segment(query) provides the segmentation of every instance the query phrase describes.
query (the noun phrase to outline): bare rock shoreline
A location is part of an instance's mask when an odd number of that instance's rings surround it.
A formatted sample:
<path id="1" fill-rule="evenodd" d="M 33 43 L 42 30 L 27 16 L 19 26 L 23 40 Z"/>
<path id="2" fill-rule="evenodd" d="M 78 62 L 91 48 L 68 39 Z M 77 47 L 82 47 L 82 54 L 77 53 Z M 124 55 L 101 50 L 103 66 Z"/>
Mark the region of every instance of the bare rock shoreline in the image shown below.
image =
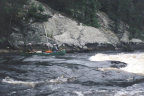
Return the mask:
<path id="1" fill-rule="evenodd" d="M 73 46 L 65 46 L 64 50 L 65 48 L 67 52 L 67 53 L 71 53 L 78 52 L 78 53 L 83 52 L 100 51 L 114 51 L 125 52 L 129 52 L 137 50 L 144 50 L 144 43 L 124 43 L 126 44 L 122 44 L 116 47 L 112 46 L 105 44 L 107 45 L 98 46 L 88 45 L 88 48 L 87 49 L 83 49 L 77 48 Z M 2 56 L 6 54 L 15 55 L 13 54 L 17 55 L 21 53 L 20 52 L 24 51 L 21 49 L 16 49 L 8 48 L 10 49 L 4 48 L 6 49 L 0 49 L 0 56 Z M 40 51 L 41 50 L 45 50 L 38 47 L 35 47 L 34 50 Z"/>
<path id="2" fill-rule="evenodd" d="M 15 55 L 19 55 L 22 50 L 18 50 L 8 49 L 0 49 L 0 56 L 10 55 L 9 56 Z"/>

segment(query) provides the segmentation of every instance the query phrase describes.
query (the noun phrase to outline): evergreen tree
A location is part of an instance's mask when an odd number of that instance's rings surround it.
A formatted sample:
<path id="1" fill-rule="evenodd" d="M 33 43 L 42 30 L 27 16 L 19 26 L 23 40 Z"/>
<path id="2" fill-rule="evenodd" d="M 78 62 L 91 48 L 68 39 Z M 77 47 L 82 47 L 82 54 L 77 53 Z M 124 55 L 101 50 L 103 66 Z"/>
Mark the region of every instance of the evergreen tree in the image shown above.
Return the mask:
<path id="1" fill-rule="evenodd" d="M 132 22 L 131 18 L 134 10 L 134 8 L 132 0 L 121 0 L 119 3 L 119 7 L 118 5 L 119 9 L 118 7 L 118 13 L 119 19 L 123 21 L 123 33 L 125 31 L 126 27 L 126 23 L 131 24 L 129 23 L 133 23 Z"/>
<path id="2" fill-rule="evenodd" d="M 1 28 L 1 30 L 4 29 L 2 30 L 7 32 L 6 35 L 8 38 L 11 32 L 10 27 L 11 27 L 11 23 L 15 20 L 16 17 L 17 19 L 18 12 L 20 12 L 23 8 L 24 5 L 28 3 L 28 0 L 1 0 L 0 3 L 1 4 L 0 7 L 0 13 L 1 13 L 0 17 L 3 21 L 1 25 L 8 26 L 8 28 L 5 27 Z"/>
<path id="3" fill-rule="evenodd" d="M 143 19 L 144 13 L 144 7 L 143 3 L 144 5 L 144 0 L 133 0 L 133 5 L 134 3 L 135 10 L 132 16 L 132 21 L 131 26 L 130 30 L 131 29 L 130 31 L 132 32 L 132 37 L 137 37 L 137 36 L 142 38 L 143 40 L 144 38 L 142 35 L 143 33 L 144 35 L 144 26 L 143 28 L 144 22 L 144 17 Z"/>
<path id="4" fill-rule="evenodd" d="M 40 5 L 38 5 L 34 3 L 29 4 L 27 4 L 31 2 L 28 0 L 3 0 L 1 1 L 2 5 L 3 6 L 0 6 L 4 11 L 0 11 L 2 14 L 3 12 L 3 17 L 9 20 L 7 21 L 10 21 L 9 24 L 9 30 L 11 27 L 12 23 L 15 24 L 19 25 L 21 27 L 21 31 L 20 31 L 24 38 L 24 45 L 26 45 L 26 41 L 27 31 L 28 27 L 35 22 L 42 22 L 47 21 L 50 16 L 47 14 L 43 14 L 44 8 Z M 10 31 L 7 35 L 8 35 L 7 38 L 10 34 Z M 4 17 L 5 14 L 8 17 Z M 25 49 L 25 46 L 24 47 Z"/>

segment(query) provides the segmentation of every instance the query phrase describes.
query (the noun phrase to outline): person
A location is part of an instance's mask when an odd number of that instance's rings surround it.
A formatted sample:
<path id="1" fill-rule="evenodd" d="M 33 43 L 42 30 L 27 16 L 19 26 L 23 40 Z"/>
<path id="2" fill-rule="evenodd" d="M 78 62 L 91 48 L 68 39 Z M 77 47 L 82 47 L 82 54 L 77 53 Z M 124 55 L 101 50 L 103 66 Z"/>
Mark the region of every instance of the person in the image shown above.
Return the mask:
<path id="1" fill-rule="evenodd" d="M 58 49 L 55 43 L 54 45 L 53 43 L 52 52 L 54 52 L 58 51 Z"/>
<path id="2" fill-rule="evenodd" d="M 27 47 L 27 52 L 31 53 L 35 52 L 32 47 L 32 44 L 30 42 Z"/>

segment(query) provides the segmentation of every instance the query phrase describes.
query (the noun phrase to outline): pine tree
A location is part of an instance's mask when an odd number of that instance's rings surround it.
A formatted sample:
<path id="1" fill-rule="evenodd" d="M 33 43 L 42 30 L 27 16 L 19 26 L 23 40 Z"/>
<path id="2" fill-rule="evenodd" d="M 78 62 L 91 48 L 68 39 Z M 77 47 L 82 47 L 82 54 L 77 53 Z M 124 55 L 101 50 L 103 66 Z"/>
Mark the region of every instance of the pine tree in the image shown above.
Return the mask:
<path id="1" fill-rule="evenodd" d="M 6 26 L 10 27 L 6 29 L 8 30 L 5 31 L 7 31 L 6 35 L 7 35 L 8 38 L 11 32 L 11 30 L 10 29 L 12 28 L 10 28 L 12 23 L 12 21 L 13 21 L 17 18 L 18 12 L 20 12 L 23 8 L 24 5 L 28 3 L 28 0 L 1 0 L 0 2 L 1 6 L 0 7 L 1 11 L 0 9 L 1 17 L 6 23 Z"/>
<path id="2" fill-rule="evenodd" d="M 40 5 L 36 5 L 38 4 L 33 3 L 29 5 L 30 4 L 27 4 L 31 2 L 28 0 L 2 0 L 0 3 L 2 3 L 2 6 L 0 6 L 1 9 L 2 7 L 3 11 L 0 11 L 2 14 L 3 12 L 3 17 L 9 21 L 9 29 L 11 29 L 12 22 L 14 24 L 20 25 L 18 26 L 22 27 L 19 29 L 21 29 L 20 33 L 23 35 L 24 39 L 24 47 L 25 49 L 26 42 L 27 30 L 29 26 L 35 22 L 43 22 L 49 20 L 47 19 L 51 17 L 47 14 L 43 14 L 44 8 Z M 10 32 L 8 32 L 7 35 L 9 36 L 7 36 L 9 39 Z M 5 16 L 7 17 L 4 17 Z"/>

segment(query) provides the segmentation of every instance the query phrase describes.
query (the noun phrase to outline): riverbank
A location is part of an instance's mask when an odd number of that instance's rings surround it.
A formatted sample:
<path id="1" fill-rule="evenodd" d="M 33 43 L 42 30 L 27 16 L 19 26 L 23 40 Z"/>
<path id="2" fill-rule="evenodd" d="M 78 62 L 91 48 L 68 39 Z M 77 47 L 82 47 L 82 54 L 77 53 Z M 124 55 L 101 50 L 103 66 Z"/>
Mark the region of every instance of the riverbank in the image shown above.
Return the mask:
<path id="1" fill-rule="evenodd" d="M 23 50 L 19 50 L 7 49 L 0 49 L 0 56 L 8 55 L 12 56 L 10 55 L 16 55 L 21 54 L 19 53 Z"/>
<path id="2" fill-rule="evenodd" d="M 71 46 L 66 46 L 62 48 L 67 50 L 65 51 L 68 53 L 75 53 L 75 52 L 79 53 L 83 52 L 85 53 L 93 51 L 116 51 L 125 52 L 129 52 L 137 50 L 144 50 L 144 43 L 122 43 L 122 44 L 116 47 L 117 46 L 114 46 L 107 44 L 99 46 L 96 44 L 87 45 L 87 48 L 82 48 Z M 4 48 L 6 49 L 0 49 L 0 55 L 5 54 L 18 54 L 23 51 L 21 50 L 23 49 L 14 49 L 8 48 L 10 49 Z M 36 46 L 35 45 L 34 50 L 38 51 L 43 50 L 47 50 L 47 47 L 43 47 L 43 48 L 40 46 Z"/>

